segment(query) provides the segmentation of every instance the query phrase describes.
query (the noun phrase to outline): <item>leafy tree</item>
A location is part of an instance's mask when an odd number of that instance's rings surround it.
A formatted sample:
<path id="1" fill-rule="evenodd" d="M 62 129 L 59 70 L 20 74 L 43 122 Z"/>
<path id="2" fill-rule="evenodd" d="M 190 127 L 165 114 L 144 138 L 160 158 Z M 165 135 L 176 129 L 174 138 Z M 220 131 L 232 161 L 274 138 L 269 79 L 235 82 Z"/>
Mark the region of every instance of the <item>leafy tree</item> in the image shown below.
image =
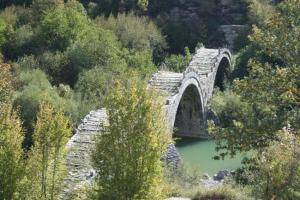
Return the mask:
<path id="1" fill-rule="evenodd" d="M 0 48 L 1 48 L 6 39 L 5 37 L 6 25 L 5 21 L 0 18 Z"/>
<path id="2" fill-rule="evenodd" d="M 250 8 L 250 14 L 256 23 L 253 27 L 253 34 L 249 36 L 250 42 L 238 55 L 236 64 L 237 68 L 234 72 L 233 77 L 243 78 L 244 76 L 248 74 L 247 65 L 251 58 L 262 63 L 269 63 L 280 66 L 286 66 L 292 64 L 299 63 L 297 52 L 299 48 L 299 43 L 296 38 L 299 38 L 299 5 L 299 1 L 285 1 L 282 3 L 276 5 L 270 5 L 263 1 L 251 0 Z"/>
<path id="3" fill-rule="evenodd" d="M 299 107 L 300 97 L 300 92 L 299 84 L 300 76 L 299 57 L 296 56 L 299 48 L 299 42 L 294 39 L 299 37 L 299 18 L 300 14 L 299 10 L 300 0 L 285 0 L 276 7 L 276 12 L 262 28 L 254 27 L 254 32 L 251 36 L 251 41 L 257 45 L 264 54 L 275 60 L 280 61 L 281 66 L 276 65 L 276 62 L 267 63 L 256 61 L 251 61 L 248 68 L 249 76 L 242 80 L 236 80 L 234 83 L 234 91 L 240 98 L 239 102 L 241 110 L 236 110 L 233 112 L 228 112 L 221 118 L 228 122 L 221 127 L 213 127 L 212 131 L 219 140 L 219 149 L 225 150 L 228 153 L 233 154 L 237 151 L 246 151 L 254 148 L 259 149 L 268 146 L 272 141 L 276 141 L 279 137 L 276 133 L 284 127 L 289 125 L 295 130 L 295 134 L 299 134 L 299 127 L 300 111 Z M 237 104 L 230 103 L 226 106 L 236 107 Z M 292 48 L 287 50 L 287 47 Z"/>
<path id="4" fill-rule="evenodd" d="M 250 22 L 254 24 L 261 25 L 273 15 L 275 11 L 274 7 L 271 3 L 270 5 L 270 1 L 264 0 L 248 0 L 248 7 L 249 5 L 248 13 L 248 17 Z"/>
<path id="5" fill-rule="evenodd" d="M 40 107 L 33 136 L 34 144 L 29 153 L 27 168 L 28 184 L 32 187 L 28 189 L 27 199 L 40 199 L 51 200 L 58 199 L 61 191 L 62 182 L 65 174 L 63 169 L 64 167 L 64 158 L 65 152 L 64 148 L 71 134 L 72 129 L 71 129 L 69 120 L 64 116 L 63 112 L 54 110 L 54 108 L 47 103 L 43 103 Z"/>
<path id="6" fill-rule="evenodd" d="M 97 65 L 104 66 L 108 66 L 112 63 L 120 63 L 120 65 L 124 65 L 125 61 L 122 57 L 122 51 L 121 47 L 114 34 L 110 31 L 105 30 L 98 27 L 91 27 L 84 37 L 82 37 L 74 42 L 67 50 L 66 53 L 70 61 L 69 66 L 71 70 L 68 75 L 67 83 L 74 87 L 75 82 L 77 81 L 78 75 L 81 72 L 85 69 L 90 69 Z"/>
<path id="7" fill-rule="evenodd" d="M 285 130 L 279 132 L 279 141 L 275 141 L 271 143 L 270 147 L 256 153 L 252 161 L 254 162 L 251 167 L 254 168 L 254 173 L 250 173 L 250 180 L 254 187 L 254 194 L 257 198 L 266 199 L 300 199 L 300 189 L 299 185 L 300 181 L 300 159 L 299 138 L 294 135 L 290 130 Z"/>
<path id="8" fill-rule="evenodd" d="M 0 102 L 0 199 L 18 199 L 18 196 L 22 188 L 21 185 L 21 181 L 24 176 L 23 170 L 24 166 L 24 156 L 22 148 L 22 144 L 24 137 L 21 122 L 17 116 L 15 112 L 12 111 L 11 106 L 5 105 Z"/>
<path id="9" fill-rule="evenodd" d="M 145 85 L 139 81 L 135 77 L 123 83 L 117 82 L 113 93 L 107 99 L 106 104 L 108 119 L 108 125 L 103 125 L 104 131 L 97 139 L 96 147 L 92 155 L 93 164 L 98 174 L 97 183 L 97 199 L 162 199 L 161 183 L 162 179 L 162 165 L 160 158 L 166 150 L 167 137 L 167 133 L 162 115 L 163 114 L 161 105 L 156 101 L 157 97 L 150 92 L 146 90 Z"/>
<path id="10" fill-rule="evenodd" d="M 43 18 L 47 11 L 48 13 L 50 9 L 51 11 L 57 7 L 62 7 L 64 4 L 64 0 L 32 0 L 32 3 L 30 7 L 32 15 L 32 23 L 36 25 L 40 23 L 40 22 Z"/>
<path id="11" fill-rule="evenodd" d="M 58 7 L 53 10 L 48 10 L 45 14 L 41 22 L 41 27 L 40 34 L 39 38 L 44 45 L 44 46 L 52 50 L 64 50 L 83 33 L 84 30 L 86 30 L 89 24 L 88 18 L 81 13 L 74 9 L 66 6 L 62 7 Z"/>

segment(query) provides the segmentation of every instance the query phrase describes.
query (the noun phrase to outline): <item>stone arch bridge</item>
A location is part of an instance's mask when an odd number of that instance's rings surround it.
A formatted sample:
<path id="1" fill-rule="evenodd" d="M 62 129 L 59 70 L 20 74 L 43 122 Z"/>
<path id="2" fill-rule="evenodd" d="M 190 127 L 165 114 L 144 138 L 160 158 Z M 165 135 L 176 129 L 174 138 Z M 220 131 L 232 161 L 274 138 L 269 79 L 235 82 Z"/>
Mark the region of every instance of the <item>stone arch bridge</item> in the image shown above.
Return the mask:
<path id="1" fill-rule="evenodd" d="M 201 48 L 196 51 L 190 64 L 183 73 L 177 73 L 164 71 L 160 71 L 154 74 L 150 80 L 149 85 L 151 88 L 163 91 L 167 94 L 165 107 L 166 111 L 166 115 L 169 125 L 172 130 L 174 129 L 174 134 L 178 136 L 193 137 L 207 138 L 208 136 L 206 132 L 206 123 L 207 119 L 211 113 L 209 109 L 214 87 L 216 86 L 223 90 L 224 88 L 224 79 L 226 79 L 231 62 L 231 54 L 229 50 L 225 49 L 211 49 Z"/>
<path id="2" fill-rule="evenodd" d="M 206 122 L 210 112 L 209 109 L 214 86 L 218 86 L 222 91 L 224 88 L 224 79 L 231 63 L 231 53 L 226 49 L 211 49 L 201 48 L 196 51 L 190 64 L 183 73 L 177 73 L 164 71 L 160 71 L 154 74 L 149 82 L 149 87 L 155 89 L 161 90 L 166 96 L 165 103 L 166 115 L 170 129 L 175 129 L 175 135 L 181 136 L 207 138 Z M 69 152 L 67 156 L 68 175 L 65 181 L 64 191 L 60 199 L 66 199 L 69 193 L 81 187 L 85 184 L 90 184 L 96 174 L 91 166 L 90 157 L 91 148 L 93 148 L 95 135 L 101 134 L 101 128 L 100 124 L 105 122 L 107 117 L 104 109 L 92 111 L 84 118 L 76 130 L 75 134 L 70 140 L 67 145 Z M 167 154 L 164 158 L 173 162 L 178 162 L 180 158 L 173 144 L 169 145 Z"/>

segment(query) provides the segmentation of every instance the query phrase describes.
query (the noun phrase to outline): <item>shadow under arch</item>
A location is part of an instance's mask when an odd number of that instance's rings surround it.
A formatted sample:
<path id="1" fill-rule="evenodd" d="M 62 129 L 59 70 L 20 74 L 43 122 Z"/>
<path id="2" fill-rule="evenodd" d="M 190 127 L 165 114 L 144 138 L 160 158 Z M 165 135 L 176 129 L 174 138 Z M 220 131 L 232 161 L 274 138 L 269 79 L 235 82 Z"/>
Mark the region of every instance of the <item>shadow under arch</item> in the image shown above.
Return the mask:
<path id="1" fill-rule="evenodd" d="M 224 56 L 219 64 L 216 75 L 214 83 L 214 87 L 218 87 L 221 91 L 224 91 L 226 87 L 226 85 L 229 79 L 229 77 L 230 61 L 225 57 Z"/>
<path id="2" fill-rule="evenodd" d="M 194 84 L 190 84 L 185 90 L 182 96 L 178 106 L 175 118 L 174 129 L 174 136 L 185 137 L 201 137 L 205 132 L 205 122 L 203 112 L 204 112 L 201 100 L 201 97 L 197 88 Z"/>

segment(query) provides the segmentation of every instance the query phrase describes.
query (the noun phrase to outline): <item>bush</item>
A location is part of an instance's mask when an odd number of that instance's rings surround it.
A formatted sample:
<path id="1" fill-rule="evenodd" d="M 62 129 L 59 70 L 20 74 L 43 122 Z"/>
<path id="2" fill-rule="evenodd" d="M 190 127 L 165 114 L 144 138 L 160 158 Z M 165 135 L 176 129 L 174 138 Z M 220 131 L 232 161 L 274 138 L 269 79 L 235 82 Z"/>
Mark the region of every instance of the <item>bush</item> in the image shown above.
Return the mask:
<path id="1" fill-rule="evenodd" d="M 191 61 L 192 59 L 192 55 L 191 55 L 189 50 L 188 47 L 185 47 L 184 51 L 185 53 L 185 55 L 172 55 L 168 57 L 166 57 L 161 67 L 166 68 L 172 71 L 179 72 L 183 72 L 187 67 Z"/>
<path id="2" fill-rule="evenodd" d="M 167 148 L 167 130 L 164 122 L 162 108 L 155 95 L 146 90 L 146 86 L 135 78 L 114 85 L 114 91 L 107 99 L 106 106 L 108 117 L 108 124 L 103 125 L 104 132 L 97 138 L 96 147 L 92 155 L 93 165 L 98 175 L 96 182 L 98 187 L 96 191 L 97 193 L 97 199 L 117 199 L 122 200 L 126 199 L 139 200 L 156 200 L 163 199 L 162 189 L 161 185 L 162 181 L 162 164 L 160 160 Z"/>
<path id="3" fill-rule="evenodd" d="M 1 50 L 2 46 L 6 39 L 5 37 L 6 27 L 7 26 L 5 22 L 5 21 L 0 18 L 0 48 Z"/>
<path id="4" fill-rule="evenodd" d="M 183 163 L 177 167 L 175 169 L 174 166 L 165 166 L 164 170 L 165 188 L 165 193 L 170 197 L 174 197 L 187 196 L 192 191 L 193 191 L 200 186 L 200 181 L 203 175 L 198 167 L 194 167 Z"/>
<path id="5" fill-rule="evenodd" d="M 48 51 L 39 56 L 38 59 L 37 59 L 39 63 L 39 68 L 43 70 L 49 77 L 50 82 L 55 85 L 59 85 L 61 83 L 68 83 L 68 79 L 71 73 L 73 75 L 72 68 L 69 64 L 69 59 L 65 53 L 58 51 L 57 51 L 53 53 L 49 51 Z"/>
<path id="6" fill-rule="evenodd" d="M 123 56 L 126 61 L 128 67 L 133 68 L 133 69 L 138 71 L 143 75 L 152 75 L 155 71 L 157 69 L 153 62 L 152 61 L 152 54 L 150 50 L 140 51 L 130 51 L 132 50 L 127 51 L 126 49 L 122 52 L 124 52 Z"/>
<path id="7" fill-rule="evenodd" d="M 192 196 L 192 200 L 236 200 L 249 200 L 252 198 L 249 198 L 247 194 L 243 191 L 243 188 L 238 188 L 237 190 L 237 186 L 224 185 L 222 186 L 215 187 L 211 189 L 201 189 L 196 192 Z"/>

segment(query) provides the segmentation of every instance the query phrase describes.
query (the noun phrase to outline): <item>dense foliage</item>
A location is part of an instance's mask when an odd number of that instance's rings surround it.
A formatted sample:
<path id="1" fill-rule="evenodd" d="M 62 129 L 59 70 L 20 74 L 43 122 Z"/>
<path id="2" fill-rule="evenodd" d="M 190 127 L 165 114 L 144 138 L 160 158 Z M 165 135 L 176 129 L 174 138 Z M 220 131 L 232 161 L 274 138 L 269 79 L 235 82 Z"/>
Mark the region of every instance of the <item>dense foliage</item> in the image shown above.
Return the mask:
<path id="1" fill-rule="evenodd" d="M 298 167 L 299 163 L 299 152 L 300 92 L 300 74 L 299 45 L 300 27 L 299 21 L 300 13 L 300 0 L 287 0 L 270 7 L 270 14 L 266 17 L 262 11 L 257 11 L 257 19 L 261 19 L 258 24 L 253 26 L 253 32 L 249 37 L 251 42 L 242 53 L 240 59 L 245 65 L 239 65 L 242 69 L 244 78 L 234 80 L 232 90 L 217 95 L 213 102 L 215 111 L 220 118 L 221 126 L 210 125 L 210 131 L 217 139 L 219 153 L 221 157 L 228 155 L 234 155 L 238 152 L 249 151 L 255 152 L 252 158 L 247 161 L 247 171 L 243 175 L 249 185 L 253 185 L 256 197 L 266 199 L 299 199 L 299 192 L 298 183 L 300 175 Z"/>

